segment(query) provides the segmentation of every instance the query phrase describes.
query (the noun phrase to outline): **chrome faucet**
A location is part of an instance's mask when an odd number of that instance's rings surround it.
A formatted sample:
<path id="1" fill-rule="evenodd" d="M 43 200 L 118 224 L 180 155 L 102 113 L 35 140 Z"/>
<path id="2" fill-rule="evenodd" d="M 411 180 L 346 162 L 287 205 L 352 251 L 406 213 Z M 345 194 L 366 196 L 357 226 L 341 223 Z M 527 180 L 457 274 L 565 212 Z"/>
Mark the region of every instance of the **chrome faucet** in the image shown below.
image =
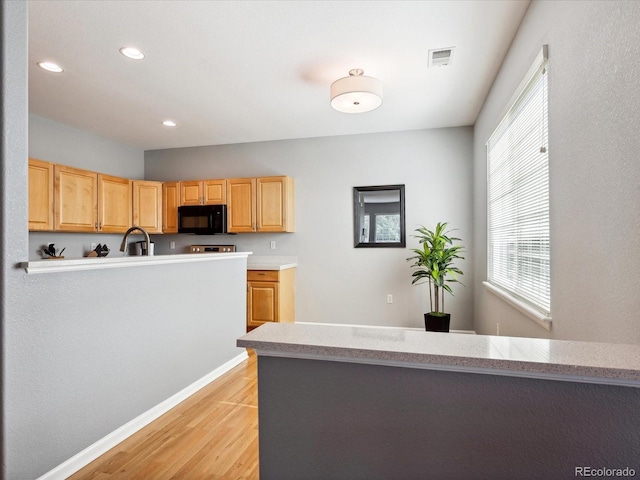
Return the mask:
<path id="1" fill-rule="evenodd" d="M 138 230 L 145 235 L 146 249 L 146 255 L 148 256 L 150 252 L 150 238 L 148 232 L 144 228 L 137 226 L 133 226 L 125 232 L 120 248 L 120 251 L 126 254 L 127 250 L 128 242 L 128 236 L 134 231 Z"/>

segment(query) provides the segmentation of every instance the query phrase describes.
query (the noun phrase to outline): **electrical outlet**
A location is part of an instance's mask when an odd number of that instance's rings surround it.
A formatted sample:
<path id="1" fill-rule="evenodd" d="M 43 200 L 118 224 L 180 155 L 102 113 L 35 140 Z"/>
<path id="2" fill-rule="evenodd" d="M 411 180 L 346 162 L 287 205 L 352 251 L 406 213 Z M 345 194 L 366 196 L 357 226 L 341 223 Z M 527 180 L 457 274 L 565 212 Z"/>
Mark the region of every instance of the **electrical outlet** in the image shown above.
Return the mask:
<path id="1" fill-rule="evenodd" d="M 275 241 L 271 241 L 270 243 L 270 247 L 271 249 L 275 249 L 276 247 L 276 243 Z"/>
<path id="2" fill-rule="evenodd" d="M 499 324 L 500 323 L 496 323 L 496 335 L 498 336 L 500 335 Z"/>
<path id="3" fill-rule="evenodd" d="M 90 250 L 92 251 L 96 249 L 97 245 L 97 243 L 93 242 L 90 245 Z"/>
<path id="4" fill-rule="evenodd" d="M 393 296 L 392 294 L 388 294 L 387 297 L 387 302 L 388 304 L 392 304 L 393 302 Z"/>
<path id="5" fill-rule="evenodd" d="M 175 241 L 171 241 L 170 244 L 170 249 L 174 250 L 175 248 Z"/>

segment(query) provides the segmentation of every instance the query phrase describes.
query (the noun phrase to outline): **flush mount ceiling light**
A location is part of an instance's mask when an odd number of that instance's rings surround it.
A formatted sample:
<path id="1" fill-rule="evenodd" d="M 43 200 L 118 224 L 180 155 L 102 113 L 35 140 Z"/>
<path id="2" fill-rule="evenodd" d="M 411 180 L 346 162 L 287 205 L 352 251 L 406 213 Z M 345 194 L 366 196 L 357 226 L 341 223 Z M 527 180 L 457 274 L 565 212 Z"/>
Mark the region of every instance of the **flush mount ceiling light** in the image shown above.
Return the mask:
<path id="1" fill-rule="evenodd" d="M 372 77 L 364 76 L 364 71 L 361 69 L 353 69 L 349 71 L 349 76 L 339 79 L 332 84 L 330 89 L 331 95 L 331 106 L 338 111 L 345 113 L 362 113 L 371 111 L 379 107 L 382 103 L 382 85 L 380 81 Z"/>
<path id="2" fill-rule="evenodd" d="M 131 59 L 138 60 L 145 58 L 145 55 L 138 49 L 134 47 L 124 47 L 119 49 L 120 53 L 127 57 Z"/>
<path id="3" fill-rule="evenodd" d="M 166 120 L 161 123 L 164 125 L 170 127 L 175 127 L 177 125 L 174 121 L 170 120 Z"/>
<path id="4" fill-rule="evenodd" d="M 50 72 L 56 73 L 60 73 L 64 70 L 58 65 L 52 62 L 38 62 L 37 65 L 41 68 Z"/>

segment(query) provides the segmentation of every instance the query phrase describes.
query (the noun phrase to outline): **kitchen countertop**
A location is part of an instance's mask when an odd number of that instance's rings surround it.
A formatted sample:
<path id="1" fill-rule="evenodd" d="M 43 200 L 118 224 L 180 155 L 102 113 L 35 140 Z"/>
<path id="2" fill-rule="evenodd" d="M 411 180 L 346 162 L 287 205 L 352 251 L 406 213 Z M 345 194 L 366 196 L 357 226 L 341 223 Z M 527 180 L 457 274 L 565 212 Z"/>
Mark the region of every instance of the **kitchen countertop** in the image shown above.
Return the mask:
<path id="1" fill-rule="evenodd" d="M 250 256 L 252 252 L 231 252 L 227 253 L 193 254 L 158 255 L 149 256 L 89 257 L 70 259 L 58 259 L 23 262 L 19 265 L 25 269 L 28 274 L 33 274 L 52 273 L 70 271 L 129 267 L 158 265 L 176 263 L 183 263 L 217 261 L 226 260 L 236 258 L 245 258 Z"/>
<path id="2" fill-rule="evenodd" d="M 248 257 L 247 264 L 247 270 L 282 270 L 297 267 L 297 257 L 293 256 L 259 255 L 252 255 Z"/>
<path id="3" fill-rule="evenodd" d="M 355 326 L 274 323 L 261 326 L 238 339 L 236 346 L 255 349 L 259 355 L 326 360 L 500 375 L 640 387 L 640 345 L 613 344 L 526 338 L 428 332 L 408 329 Z"/>

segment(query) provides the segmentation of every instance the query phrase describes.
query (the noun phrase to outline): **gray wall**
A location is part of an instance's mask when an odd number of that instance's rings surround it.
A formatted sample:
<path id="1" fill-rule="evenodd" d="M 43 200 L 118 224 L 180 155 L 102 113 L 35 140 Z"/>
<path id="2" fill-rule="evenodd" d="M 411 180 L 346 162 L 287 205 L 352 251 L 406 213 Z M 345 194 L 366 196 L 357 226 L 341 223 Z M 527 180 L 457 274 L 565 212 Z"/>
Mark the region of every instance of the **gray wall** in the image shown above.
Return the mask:
<path id="1" fill-rule="evenodd" d="M 2 145 L 0 202 L 2 282 L 0 299 L 2 312 L 2 478 L 19 480 L 36 478 L 146 410 L 156 405 L 243 351 L 235 346 L 235 340 L 245 329 L 246 266 L 243 258 L 225 262 L 132 268 L 39 275 L 28 275 L 16 265 L 28 259 L 27 202 L 27 155 L 31 153 L 52 160 L 80 158 L 75 142 L 68 141 L 75 133 L 49 123 L 36 152 L 30 152 L 28 143 L 27 78 L 27 2 L 2 1 L 0 5 L 2 58 Z M 90 144 L 95 158 L 110 158 L 113 145 L 99 140 Z M 51 129 L 66 137 L 47 153 L 44 135 Z M 141 172 L 139 162 L 131 172 Z M 103 163 L 81 165 L 90 168 Z M 120 151 L 131 151 L 123 145 Z"/>
<path id="2" fill-rule="evenodd" d="M 240 249 L 258 254 L 296 255 L 298 259 L 296 286 L 296 320 L 306 322 L 424 327 L 423 313 L 429 311 L 427 286 L 411 286 L 411 270 L 406 259 L 417 244 L 411 233 L 421 224 L 433 227 L 437 221 L 448 221 L 469 248 L 473 243 L 472 220 L 472 128 L 458 128 L 347 136 L 151 151 L 145 152 L 145 177 L 154 180 L 178 180 L 261 176 L 286 174 L 295 178 L 296 232 L 291 234 L 245 234 L 210 237 L 174 235 L 155 238 L 157 250 L 167 252 L 169 241 L 174 240 L 178 250 L 191 243 L 235 243 Z M 406 184 L 406 202 L 407 248 L 355 249 L 353 245 L 353 186 Z M 454 287 L 455 296 L 446 299 L 446 310 L 452 314 L 452 329 L 472 329 L 472 263 L 468 256 L 460 265 L 465 274 L 467 287 Z M 393 295 L 394 304 L 386 304 L 387 293 Z M 270 240 L 276 240 L 276 250 L 269 250 Z"/>
<path id="3" fill-rule="evenodd" d="M 30 113 L 29 118 L 29 156 L 51 162 L 111 175 L 134 179 L 144 179 L 144 154 L 143 150 L 119 143 L 106 138 L 73 128 L 51 120 Z"/>
<path id="4" fill-rule="evenodd" d="M 599 1 L 536 1 L 531 4 L 477 121 L 474 131 L 474 299 L 476 332 L 495 335 L 498 321 L 501 335 L 509 335 L 640 344 L 640 330 L 637 323 L 640 306 L 640 165 L 638 161 L 640 112 L 640 3 Z M 553 324 L 551 332 L 546 331 L 486 290 L 481 284 L 486 278 L 486 142 L 499 121 L 510 98 L 543 44 L 549 44 L 549 131 L 552 273 L 551 297 Z"/>
<path id="5" fill-rule="evenodd" d="M 2 77 L 0 97 L 0 120 L 2 127 L 0 158 L 0 300 L 0 317 L 2 330 L 0 335 L 2 378 L 0 389 L 2 396 L 2 411 L 0 415 L 2 434 L 0 441 L 1 463 L 0 478 L 10 478 L 7 474 L 9 462 L 15 461 L 15 456 L 11 454 L 13 436 L 16 430 L 8 407 L 11 390 L 7 385 L 13 366 L 9 350 L 13 339 L 11 335 L 12 324 L 19 321 L 16 310 L 16 298 L 22 297 L 21 274 L 12 266 L 27 257 L 27 164 L 25 160 L 27 155 L 27 69 L 26 65 L 27 51 L 27 2 L 8 2 L 3 0 L 0 4 L 0 56 Z"/>
<path id="6" fill-rule="evenodd" d="M 31 114 L 29 118 L 29 157 L 36 158 L 55 163 L 135 180 L 144 178 L 144 151 L 138 149 Z M 119 247 L 122 235 L 106 234 L 88 234 L 29 232 L 29 260 L 41 259 L 42 246 L 55 243 L 57 248 L 65 248 L 65 258 L 78 258 L 84 256 L 90 249 L 91 243 L 107 244 L 111 249 L 110 256 L 120 256 Z"/>

